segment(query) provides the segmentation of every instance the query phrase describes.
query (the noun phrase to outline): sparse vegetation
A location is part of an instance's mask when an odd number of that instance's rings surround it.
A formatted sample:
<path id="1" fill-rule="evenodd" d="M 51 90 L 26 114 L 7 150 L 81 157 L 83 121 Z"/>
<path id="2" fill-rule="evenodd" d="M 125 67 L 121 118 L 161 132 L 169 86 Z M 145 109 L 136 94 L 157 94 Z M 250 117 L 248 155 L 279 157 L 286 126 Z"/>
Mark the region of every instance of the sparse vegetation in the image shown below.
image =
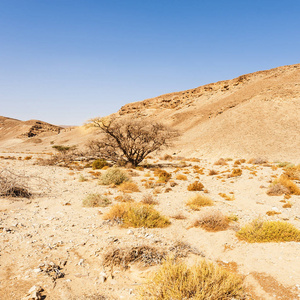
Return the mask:
<path id="1" fill-rule="evenodd" d="M 283 193 L 296 195 L 300 195 L 300 188 L 291 180 L 285 175 L 281 175 L 278 179 L 275 179 L 267 193 L 270 195 L 282 195 Z"/>
<path id="2" fill-rule="evenodd" d="M 190 198 L 187 202 L 186 205 L 190 207 L 191 209 L 196 211 L 200 210 L 201 207 L 207 206 L 211 206 L 213 205 L 213 201 L 208 197 L 200 194 L 196 194 Z"/>
<path id="3" fill-rule="evenodd" d="M 127 269 L 131 263 L 141 263 L 145 266 L 150 266 L 158 264 L 161 264 L 163 259 L 164 259 L 166 254 L 162 251 L 157 249 L 157 248 L 146 245 L 131 247 L 117 248 L 111 248 L 104 254 L 103 263 L 104 266 L 119 266 L 125 269 Z"/>
<path id="4" fill-rule="evenodd" d="M 216 300 L 245 299 L 245 294 L 243 284 L 243 280 L 236 274 L 234 274 L 210 262 L 203 260 L 190 268 L 183 262 L 167 259 L 157 271 L 153 273 L 151 277 L 145 285 L 140 289 L 139 293 L 140 299 L 159 300 L 180 299 L 194 299 L 201 300 L 214 299 Z"/>
<path id="5" fill-rule="evenodd" d="M 231 177 L 237 177 L 242 175 L 242 170 L 238 168 L 239 169 L 233 169 L 230 175 L 228 176 Z"/>
<path id="6" fill-rule="evenodd" d="M 116 167 L 111 167 L 113 168 L 110 168 L 102 175 L 100 179 L 100 183 L 104 185 L 108 185 L 112 184 L 116 185 L 120 185 L 120 184 L 129 180 L 129 178 L 126 173 L 122 170 Z"/>
<path id="7" fill-rule="evenodd" d="M 102 169 L 104 167 L 108 165 L 107 161 L 103 159 L 98 159 L 94 161 L 93 160 L 92 167 L 93 170 L 98 169 Z"/>
<path id="8" fill-rule="evenodd" d="M 187 180 L 187 176 L 182 174 L 178 174 L 177 176 L 176 174 L 176 179 L 179 180 L 185 180 L 183 181 Z"/>
<path id="9" fill-rule="evenodd" d="M 170 179 L 172 175 L 166 171 L 161 169 L 155 169 L 154 171 L 154 175 L 158 177 L 158 181 L 164 183 L 168 182 Z"/>
<path id="10" fill-rule="evenodd" d="M 106 197 L 96 193 L 92 194 L 90 194 L 85 197 L 87 198 L 84 198 L 82 203 L 84 207 L 105 207 L 111 204 L 111 201 Z"/>
<path id="11" fill-rule="evenodd" d="M 128 182 L 124 182 L 119 185 L 118 190 L 123 192 L 126 193 L 138 192 L 140 191 L 136 183 L 127 181 Z"/>
<path id="12" fill-rule="evenodd" d="M 97 118 L 90 120 L 90 125 L 98 128 L 105 134 L 105 138 L 100 141 L 93 141 L 91 149 L 98 151 L 102 156 L 104 158 L 114 161 L 125 160 L 131 163 L 134 167 L 139 165 L 146 157 L 148 155 L 153 152 L 161 149 L 170 145 L 170 141 L 179 135 L 178 131 L 170 128 L 160 123 L 153 123 L 153 122 L 130 120 L 132 119 L 124 120 L 118 120 L 115 118 Z"/>
<path id="13" fill-rule="evenodd" d="M 152 206 L 139 203 L 125 203 L 123 204 L 118 204 L 113 206 L 110 211 L 106 214 L 104 218 L 106 219 L 115 221 L 119 223 L 124 227 L 137 227 L 158 228 L 162 228 L 171 224 L 167 217 L 161 216 L 159 212 L 155 210 Z"/>
<path id="14" fill-rule="evenodd" d="M 187 189 L 189 190 L 187 191 L 202 191 L 204 187 L 202 183 L 198 181 L 194 181 L 196 182 L 190 184 Z"/>
<path id="15" fill-rule="evenodd" d="M 206 230 L 207 231 L 220 231 L 225 230 L 229 227 L 229 223 L 230 221 L 228 217 L 223 215 L 222 213 L 216 210 L 212 210 L 204 213 L 197 219 L 193 225 L 195 227 L 200 227 Z"/>
<path id="16" fill-rule="evenodd" d="M 286 242 L 293 241 L 300 242 L 300 231 L 291 224 L 287 222 L 281 221 L 266 221 L 259 219 L 255 219 L 255 220 L 241 228 L 237 233 L 237 237 L 242 240 L 252 243 L 257 242 Z"/>
<path id="17" fill-rule="evenodd" d="M 5 169 L 0 172 L 0 196 L 7 196 L 14 197 L 29 198 L 33 195 L 32 194 L 29 190 L 27 183 L 27 181 L 25 177 L 14 173 L 8 170 Z"/>
<path id="18" fill-rule="evenodd" d="M 143 204 L 152 205 L 157 205 L 158 203 L 158 201 L 154 199 L 152 195 L 150 194 L 145 194 L 147 195 L 143 195 L 143 197 L 141 201 Z"/>
<path id="19" fill-rule="evenodd" d="M 223 158 L 220 158 L 219 160 L 214 163 L 214 165 L 224 165 L 222 166 L 227 165 L 227 161 Z"/>
<path id="20" fill-rule="evenodd" d="M 284 194 L 288 194 L 289 193 L 289 189 L 282 185 L 283 184 L 277 183 L 275 183 L 271 185 L 267 192 L 268 195 L 273 196 L 279 196 Z"/>

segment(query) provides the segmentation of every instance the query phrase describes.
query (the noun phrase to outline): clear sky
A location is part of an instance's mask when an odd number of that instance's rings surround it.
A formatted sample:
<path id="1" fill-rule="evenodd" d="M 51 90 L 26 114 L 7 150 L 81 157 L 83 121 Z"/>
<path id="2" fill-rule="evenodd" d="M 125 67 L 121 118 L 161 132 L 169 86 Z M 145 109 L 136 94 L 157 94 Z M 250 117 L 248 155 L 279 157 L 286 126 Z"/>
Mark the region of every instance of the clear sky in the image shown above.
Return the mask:
<path id="1" fill-rule="evenodd" d="M 300 63 L 300 0 L 294 0 L 146 0 L 0 0 L 0 115 L 24 120 L 37 119 L 60 125 L 79 125 L 91 117 L 104 116 L 117 111 L 122 105 L 167 93 L 193 88 L 205 84 L 236 77 L 240 75 L 284 65 Z"/>

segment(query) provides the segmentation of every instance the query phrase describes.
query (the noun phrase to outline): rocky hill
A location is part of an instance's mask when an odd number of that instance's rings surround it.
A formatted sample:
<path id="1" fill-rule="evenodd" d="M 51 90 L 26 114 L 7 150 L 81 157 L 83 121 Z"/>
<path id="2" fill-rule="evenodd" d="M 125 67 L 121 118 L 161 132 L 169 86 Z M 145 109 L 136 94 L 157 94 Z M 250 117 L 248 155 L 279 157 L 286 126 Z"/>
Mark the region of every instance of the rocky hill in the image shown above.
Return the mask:
<path id="1" fill-rule="evenodd" d="M 241 156 L 245 157 L 262 156 L 273 159 L 279 159 L 300 160 L 300 109 L 300 65 L 296 64 L 240 76 L 235 79 L 217 82 L 181 92 L 172 93 L 139 102 L 131 103 L 124 106 L 117 112 L 121 116 L 130 115 L 135 118 L 148 118 L 154 120 L 162 120 L 181 130 L 183 134 L 175 147 L 183 153 L 193 155 L 228 156 Z"/>

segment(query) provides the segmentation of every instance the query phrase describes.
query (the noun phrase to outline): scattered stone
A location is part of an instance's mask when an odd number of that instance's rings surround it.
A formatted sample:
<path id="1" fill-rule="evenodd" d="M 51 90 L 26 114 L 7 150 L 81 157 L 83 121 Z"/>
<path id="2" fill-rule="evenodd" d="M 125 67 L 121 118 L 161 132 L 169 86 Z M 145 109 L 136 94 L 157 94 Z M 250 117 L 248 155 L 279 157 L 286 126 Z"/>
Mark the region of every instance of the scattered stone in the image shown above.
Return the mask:
<path id="1" fill-rule="evenodd" d="M 42 298 L 41 291 L 42 293 L 43 289 L 41 286 L 34 285 L 36 286 L 31 287 L 26 296 L 21 299 L 24 300 L 41 300 Z"/>

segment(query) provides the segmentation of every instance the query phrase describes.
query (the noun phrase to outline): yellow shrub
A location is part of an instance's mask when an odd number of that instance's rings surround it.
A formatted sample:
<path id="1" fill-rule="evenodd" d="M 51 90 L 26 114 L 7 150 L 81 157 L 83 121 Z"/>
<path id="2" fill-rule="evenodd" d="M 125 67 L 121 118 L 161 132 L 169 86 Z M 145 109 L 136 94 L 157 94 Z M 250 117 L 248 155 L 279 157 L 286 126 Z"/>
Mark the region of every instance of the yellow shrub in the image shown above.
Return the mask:
<path id="1" fill-rule="evenodd" d="M 295 241 L 300 242 L 300 231 L 291 224 L 287 222 L 281 221 L 265 221 L 258 219 L 256 219 L 239 230 L 236 235 L 239 239 L 244 240 L 251 243 L 258 242 L 282 242 Z"/>
<path id="2" fill-rule="evenodd" d="M 177 180 L 187 180 L 187 176 L 186 176 L 182 174 L 178 174 L 176 177 Z"/>
<path id="3" fill-rule="evenodd" d="M 213 299 L 215 300 L 220 299 L 224 300 L 237 299 L 245 299 L 245 294 L 243 284 L 243 280 L 239 276 L 228 271 L 210 262 L 204 260 L 189 268 L 184 262 L 180 262 L 168 259 L 162 265 L 157 272 L 154 272 L 146 284 L 138 291 L 139 295 L 139 299 L 158 300 L 168 300 L 172 299 L 176 300 L 189 299 L 202 300 Z"/>
<path id="4" fill-rule="evenodd" d="M 195 181 L 195 182 L 189 185 L 188 187 L 188 191 L 202 191 L 204 187 L 202 183 L 198 181 Z"/>
<path id="5" fill-rule="evenodd" d="M 188 200 L 186 204 L 188 206 L 193 210 L 197 210 L 196 211 L 200 210 L 201 207 L 206 206 L 211 206 L 213 205 L 213 201 L 208 197 L 200 194 L 196 194 Z"/>
<path id="6" fill-rule="evenodd" d="M 118 190 L 123 192 L 126 193 L 139 192 L 139 189 L 137 185 L 135 184 L 137 183 L 131 182 L 123 182 L 118 188 Z"/>
<path id="7" fill-rule="evenodd" d="M 163 216 L 161 216 L 159 212 L 155 210 L 152 206 L 139 203 L 124 203 L 118 204 L 113 206 L 109 212 L 103 218 L 117 221 L 121 223 L 123 227 L 137 227 L 158 228 L 162 228 L 170 225 L 169 219 Z"/>

